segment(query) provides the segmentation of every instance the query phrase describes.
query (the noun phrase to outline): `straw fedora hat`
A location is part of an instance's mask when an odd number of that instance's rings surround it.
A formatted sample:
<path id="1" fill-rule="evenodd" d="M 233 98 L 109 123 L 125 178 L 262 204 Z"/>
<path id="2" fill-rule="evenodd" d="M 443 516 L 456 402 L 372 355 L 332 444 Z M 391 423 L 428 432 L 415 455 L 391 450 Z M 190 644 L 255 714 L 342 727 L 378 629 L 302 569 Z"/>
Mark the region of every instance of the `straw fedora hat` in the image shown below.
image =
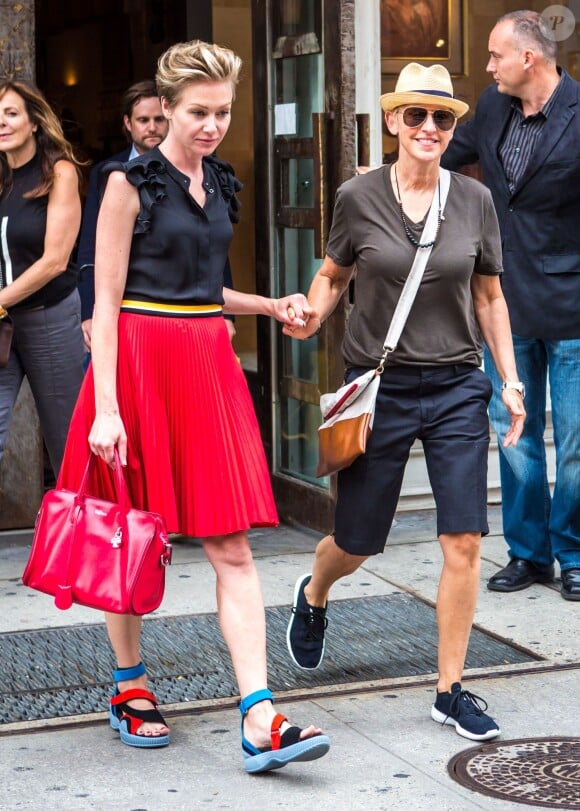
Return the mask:
<path id="1" fill-rule="evenodd" d="M 427 68 L 415 62 L 411 62 L 402 69 L 399 75 L 394 92 L 383 94 L 380 99 L 382 108 L 385 112 L 407 105 L 435 104 L 451 110 L 459 117 L 465 114 L 469 109 L 469 105 L 453 97 L 453 88 L 450 75 L 446 68 L 438 63 Z"/>

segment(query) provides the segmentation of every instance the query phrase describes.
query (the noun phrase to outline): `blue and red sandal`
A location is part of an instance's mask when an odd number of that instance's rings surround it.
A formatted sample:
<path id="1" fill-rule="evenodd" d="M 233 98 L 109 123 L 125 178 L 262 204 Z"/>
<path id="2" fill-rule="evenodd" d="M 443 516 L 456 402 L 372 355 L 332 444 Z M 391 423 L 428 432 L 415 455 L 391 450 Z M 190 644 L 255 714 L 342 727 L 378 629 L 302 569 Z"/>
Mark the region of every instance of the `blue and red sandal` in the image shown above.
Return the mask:
<path id="1" fill-rule="evenodd" d="M 131 689 L 119 692 L 117 682 L 135 679 L 146 674 L 146 669 L 142 661 L 138 666 L 117 669 L 112 673 L 115 684 L 115 694 L 110 700 L 110 707 L 109 714 L 111 727 L 120 734 L 121 741 L 130 746 L 142 748 L 156 748 L 168 745 L 170 741 L 170 735 L 151 736 L 139 735 L 137 731 L 143 722 L 157 723 L 166 725 L 165 721 L 157 708 L 157 700 L 154 694 L 149 691 L 139 688 Z M 149 710 L 140 710 L 129 706 L 128 702 L 134 699 L 145 699 L 151 702 L 153 709 Z"/>
<path id="2" fill-rule="evenodd" d="M 271 729 L 271 748 L 258 749 L 245 738 L 243 728 L 245 717 L 250 709 L 256 704 L 266 700 L 274 701 L 273 695 L 269 689 L 262 689 L 251 694 L 241 701 L 239 706 L 242 717 L 241 726 L 242 749 L 245 768 L 248 773 L 258 773 L 281 768 L 292 762 L 300 762 L 318 759 L 327 753 L 330 747 L 330 740 L 328 736 L 320 734 L 301 740 L 299 734 L 303 731 L 296 726 L 292 726 L 281 734 L 280 727 L 288 719 L 279 712 L 273 719 Z"/>

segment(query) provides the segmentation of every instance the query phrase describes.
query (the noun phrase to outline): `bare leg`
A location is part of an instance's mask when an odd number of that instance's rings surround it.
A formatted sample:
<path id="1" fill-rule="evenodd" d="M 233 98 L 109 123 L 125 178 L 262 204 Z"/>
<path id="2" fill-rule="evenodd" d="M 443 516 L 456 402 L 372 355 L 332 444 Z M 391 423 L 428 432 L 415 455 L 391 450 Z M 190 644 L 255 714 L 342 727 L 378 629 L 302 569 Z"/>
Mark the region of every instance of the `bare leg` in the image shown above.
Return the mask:
<path id="1" fill-rule="evenodd" d="M 140 642 L 142 622 L 141 617 L 106 613 L 105 616 L 109 637 L 117 660 L 118 668 L 131 667 L 136 665 L 141 661 L 140 650 Z M 170 731 L 165 725 L 153 723 L 143 722 L 136 733 L 146 736 L 156 736 L 165 735 Z M 147 689 L 147 677 L 143 676 L 129 681 L 122 681 L 118 683 L 120 692 L 136 688 Z M 152 709 L 151 703 L 143 699 L 133 699 L 127 704 L 135 709 L 148 710 Z"/>
<path id="2" fill-rule="evenodd" d="M 229 649 L 241 696 L 244 697 L 267 686 L 266 641 L 265 614 L 261 586 L 248 542 L 247 532 L 240 532 L 231 535 L 205 539 L 203 543 L 205 552 L 217 576 L 216 589 L 219 620 L 224 639 Z M 246 736 L 257 748 L 270 745 L 270 730 L 272 721 L 276 713 L 271 702 L 263 701 L 249 710 L 244 726 Z M 302 732 L 301 738 L 307 738 L 320 733 L 320 729 L 310 726 Z"/>
<path id="3" fill-rule="evenodd" d="M 480 543 L 481 535 L 477 533 L 442 534 L 439 539 L 444 558 L 444 562 L 439 585 L 437 603 L 437 616 L 439 636 L 438 655 L 438 667 L 439 671 L 438 690 L 448 692 L 452 684 L 461 680 L 475 610 L 479 587 L 480 561 Z"/>
<path id="4" fill-rule="evenodd" d="M 368 557 L 349 554 L 337 546 L 333 535 L 328 535 L 321 540 L 317 546 L 311 579 L 304 589 L 304 594 L 309 605 L 322 608 L 326 606 L 331 587 L 339 579 L 356 571 Z"/>

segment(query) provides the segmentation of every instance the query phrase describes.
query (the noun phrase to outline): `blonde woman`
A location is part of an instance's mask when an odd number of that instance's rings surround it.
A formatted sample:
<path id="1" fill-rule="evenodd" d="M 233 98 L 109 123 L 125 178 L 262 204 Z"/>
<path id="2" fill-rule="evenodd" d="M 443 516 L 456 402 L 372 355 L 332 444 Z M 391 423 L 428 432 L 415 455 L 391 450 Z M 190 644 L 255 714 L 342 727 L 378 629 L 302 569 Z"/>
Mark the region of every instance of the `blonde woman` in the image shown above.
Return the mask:
<path id="1" fill-rule="evenodd" d="M 236 207 L 234 192 L 239 185 L 228 166 L 211 157 L 228 130 L 241 61 L 231 50 L 196 41 L 174 45 L 159 60 L 156 82 L 169 130 L 164 142 L 128 164 L 111 165 L 97 228 L 96 259 L 96 295 L 92 339 L 93 361 L 73 420 L 61 483 L 77 484 L 89 449 L 100 457 L 98 491 L 107 494 L 114 449 L 118 451 L 135 506 L 162 513 L 170 531 L 203 538 L 204 550 L 216 573 L 219 622 L 231 656 L 242 699 L 242 748 L 246 771 L 254 773 L 279 768 L 294 760 L 311 760 L 324 755 L 330 743 L 317 727 L 300 730 L 275 711 L 267 684 L 264 610 L 260 584 L 247 540 L 250 526 L 274 526 L 278 521 L 259 431 L 243 372 L 233 352 L 223 317 L 224 312 L 265 314 L 291 325 L 304 323 L 308 307 L 302 295 L 276 300 L 223 289 L 223 271 L 232 234 L 229 213 Z M 139 657 L 140 619 L 132 616 L 107 616 L 107 625 L 119 668 L 115 671 L 116 692 L 111 703 L 111 724 L 131 746 L 163 746 L 169 742 L 169 730 L 157 708 L 155 696 L 146 689 L 146 670 Z"/>
<path id="2" fill-rule="evenodd" d="M 43 436 L 53 470 L 58 474 L 64 450 L 69 423 L 83 377 L 84 350 L 80 322 L 80 302 L 77 290 L 77 269 L 71 258 L 81 219 L 78 164 L 56 116 L 39 90 L 23 81 L 3 81 L 0 85 L 0 318 L 11 317 L 14 330 L 11 350 L 7 365 L 0 369 L 0 459 L 3 454 L 13 408 L 24 377 L 28 378 L 38 412 Z"/>

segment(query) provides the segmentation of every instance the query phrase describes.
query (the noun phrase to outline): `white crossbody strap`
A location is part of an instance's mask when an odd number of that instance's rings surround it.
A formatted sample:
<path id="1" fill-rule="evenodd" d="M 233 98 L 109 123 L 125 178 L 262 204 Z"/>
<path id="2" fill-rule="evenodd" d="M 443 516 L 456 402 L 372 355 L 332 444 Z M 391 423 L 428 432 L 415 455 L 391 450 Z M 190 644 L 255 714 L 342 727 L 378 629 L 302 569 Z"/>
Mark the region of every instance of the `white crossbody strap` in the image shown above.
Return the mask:
<path id="1" fill-rule="evenodd" d="M 432 247 L 418 248 L 410 271 L 396 306 L 383 347 L 383 355 L 377 371 L 382 372 L 387 356 L 395 350 L 418 290 Z M 433 199 L 421 237 L 420 242 L 425 243 L 432 242 L 436 236 L 439 204 L 443 213 L 448 194 L 450 183 L 450 171 L 441 168 L 439 182 L 440 195 L 434 194 Z"/>

